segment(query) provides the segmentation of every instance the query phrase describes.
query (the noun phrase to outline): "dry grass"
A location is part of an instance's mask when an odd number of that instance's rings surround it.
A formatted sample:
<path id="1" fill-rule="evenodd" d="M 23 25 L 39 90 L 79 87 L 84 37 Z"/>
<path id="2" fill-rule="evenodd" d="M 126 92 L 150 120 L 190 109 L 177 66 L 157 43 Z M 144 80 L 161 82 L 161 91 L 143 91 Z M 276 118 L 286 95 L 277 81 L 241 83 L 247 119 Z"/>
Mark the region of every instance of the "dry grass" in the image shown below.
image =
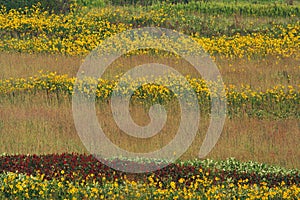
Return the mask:
<path id="1" fill-rule="evenodd" d="M 8 101 L 2 101 L 0 112 L 0 131 L 1 137 L 0 142 L 1 146 L 0 151 L 11 154 L 32 154 L 72 152 L 84 153 L 88 153 L 79 138 L 76 132 L 72 116 L 71 103 L 66 99 L 59 104 L 54 97 L 49 103 L 44 95 L 40 95 L 33 97 L 27 97 L 26 103 L 22 103 L 22 99 L 15 98 L 15 104 Z M 300 145 L 298 139 L 300 136 L 298 119 L 270 120 L 266 119 L 262 120 L 245 118 L 227 119 L 221 136 L 217 144 L 208 157 L 215 159 L 224 159 L 228 157 L 235 157 L 241 160 L 250 160 L 280 165 L 287 167 L 300 167 L 300 150 Z M 109 104 L 98 104 L 97 113 L 100 123 L 104 131 L 113 142 L 124 149 L 135 152 L 146 152 L 156 150 L 162 147 L 170 141 L 176 133 L 180 119 L 178 117 L 178 110 L 173 107 L 169 107 L 168 120 L 166 125 L 160 133 L 153 137 L 148 139 L 140 139 L 134 138 L 123 133 L 116 125 L 109 110 Z M 209 118 L 204 116 L 201 119 L 197 136 L 191 147 L 182 157 L 182 159 L 189 159 L 196 158 L 197 156 L 209 123 Z M 146 125 L 149 120 L 144 108 L 136 106 L 132 110 L 132 116 L 136 123 L 140 125 Z"/>
<path id="2" fill-rule="evenodd" d="M 57 55 L 28 54 L 12 53 L 0 52 L 0 63 L 1 69 L 0 78 L 3 79 L 13 77 L 26 77 L 36 75 L 40 70 L 47 71 L 55 71 L 61 74 L 70 74 L 71 76 L 76 75 L 78 69 L 80 65 L 83 58 L 77 57 L 72 57 Z"/>
<path id="3" fill-rule="evenodd" d="M 59 102 L 54 97 L 49 99 L 42 93 L 35 96 L 24 95 L 13 98 L 9 97 L 0 97 L 0 152 L 12 154 L 34 154 L 70 152 L 88 153 L 76 132 L 72 116 L 71 102 L 66 98 Z M 280 165 L 289 168 L 293 167 L 300 168 L 300 145 L 299 141 L 300 133 L 299 119 L 287 119 L 277 120 L 240 117 L 242 118 L 227 119 L 221 137 L 216 146 L 207 157 L 217 159 L 224 159 L 228 157 L 235 157 L 241 160 L 250 160 Z M 253 61 L 249 62 L 241 60 L 235 61 L 217 61 L 226 84 L 248 84 L 261 89 L 272 87 L 276 84 L 298 84 L 300 78 L 299 67 L 299 62 L 289 58 L 280 60 L 269 58 L 264 61 Z M 67 57 L 55 55 L 33 55 L 0 53 L 0 60 L 1 71 L 0 78 L 19 77 L 25 77 L 34 75 L 40 70 L 56 71 L 61 74 L 67 73 L 71 76 L 75 75 L 82 60 L 78 57 Z M 161 148 L 173 138 L 178 128 L 180 114 L 174 103 L 168 106 L 168 121 L 160 134 L 148 139 L 138 139 L 129 136 L 120 131 L 112 119 L 108 104 L 97 104 L 97 115 L 102 126 L 107 135 L 111 140 L 122 148 L 137 152 L 144 152 Z M 197 137 L 187 152 L 183 155 L 181 159 L 189 159 L 197 157 L 198 153 L 209 123 L 209 118 L 204 116 L 201 120 Z M 106 73 L 106 77 L 112 77 L 116 73 L 128 70 L 132 66 L 146 62 L 153 62 L 158 60 L 147 57 L 138 60 L 134 58 L 127 60 L 120 60 L 114 65 L 118 68 L 112 68 Z M 149 121 L 147 113 L 143 107 L 136 105 L 131 107 L 132 117 L 138 125 L 146 125 Z M 172 66 L 185 74 L 192 74 L 195 72 L 189 67 L 181 67 L 187 63 L 177 63 L 173 59 L 160 61 Z M 288 81 L 286 74 L 290 76 Z"/>
<path id="4" fill-rule="evenodd" d="M 226 85 L 232 84 L 238 86 L 243 85 L 249 85 L 255 88 L 262 89 L 271 88 L 277 84 L 297 86 L 300 75 L 299 71 L 300 67 L 300 60 L 296 60 L 292 58 L 285 58 L 279 59 L 275 57 L 271 57 L 261 60 L 259 59 L 250 61 L 242 59 L 232 60 L 216 59 L 216 63 L 219 69 L 223 79 Z M 36 75 L 40 70 L 47 71 L 54 71 L 60 74 L 69 74 L 69 76 L 75 76 L 81 64 L 84 60 L 84 57 L 73 57 L 58 55 L 25 54 L 11 53 L 2 53 L 0 55 L 0 63 L 1 69 L 0 78 L 4 79 L 12 77 L 26 77 Z M 161 64 L 165 64 L 174 68 L 184 75 L 199 76 L 196 70 L 186 62 L 182 60 L 179 61 L 171 58 L 167 59 L 155 58 L 147 56 L 137 56 L 139 57 L 122 58 L 114 62 L 113 67 L 109 67 L 104 76 L 106 78 L 114 78 L 115 75 L 125 72 L 135 66 L 147 63 L 156 62 Z"/>

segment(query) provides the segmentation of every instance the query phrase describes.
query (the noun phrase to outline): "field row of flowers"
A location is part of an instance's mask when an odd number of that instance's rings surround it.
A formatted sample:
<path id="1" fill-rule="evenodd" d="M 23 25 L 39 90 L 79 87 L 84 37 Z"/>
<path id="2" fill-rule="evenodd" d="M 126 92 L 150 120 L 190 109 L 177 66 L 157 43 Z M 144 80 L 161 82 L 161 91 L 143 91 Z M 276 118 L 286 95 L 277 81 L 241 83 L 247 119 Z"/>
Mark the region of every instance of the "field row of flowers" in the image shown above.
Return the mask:
<path id="1" fill-rule="evenodd" d="M 119 84 L 118 79 L 110 80 L 89 78 L 83 79 L 77 79 L 73 77 L 68 77 L 68 75 L 59 75 L 52 72 L 27 78 L 13 78 L 4 80 L 0 80 L 0 95 L 13 98 L 17 95 L 43 93 L 48 96 L 63 97 L 70 96 L 76 91 L 89 97 L 94 97 L 99 100 L 104 102 L 109 101 L 113 93 L 118 96 L 132 95 L 131 100 L 135 102 L 151 104 L 156 103 L 164 104 L 180 97 L 186 98 L 190 89 L 194 91 L 201 106 L 201 110 L 205 112 L 210 112 L 211 99 L 218 97 L 222 99 L 226 98 L 229 115 L 244 113 L 251 116 L 266 115 L 278 117 L 288 117 L 292 116 L 299 117 L 300 85 L 298 87 L 278 85 L 264 91 L 260 91 L 253 89 L 249 86 L 241 86 L 238 88 L 233 85 L 225 86 L 225 91 L 218 82 L 208 82 L 198 78 L 172 76 L 172 75 L 158 77 L 154 82 L 148 84 L 146 77 L 133 80 L 131 78 L 125 79 Z"/>
<path id="2" fill-rule="evenodd" d="M 140 12 L 136 16 L 128 11 L 119 9 L 105 8 L 97 12 L 91 12 L 76 10 L 66 15 L 62 15 L 50 14 L 45 11 L 41 11 L 37 6 L 32 9 L 22 10 L 11 10 L 7 12 L 4 7 L 0 12 L 0 50 L 5 51 L 55 53 L 60 53 L 70 55 L 85 55 L 98 46 L 106 38 L 117 33 L 137 27 L 152 26 L 180 29 L 180 25 L 170 25 L 172 18 L 180 16 L 182 24 L 188 23 L 183 12 L 175 13 L 167 13 L 163 9 L 158 11 L 154 9 L 147 12 Z M 267 55 L 273 55 L 285 57 L 294 57 L 299 58 L 299 53 L 300 25 L 298 20 L 294 23 L 286 25 L 279 25 L 273 24 L 270 29 L 266 29 L 264 33 L 253 33 L 244 35 L 236 34 L 232 36 L 228 36 L 224 35 L 216 37 L 200 37 L 198 31 L 191 33 L 193 37 L 210 55 L 218 55 L 228 58 L 244 57 L 249 58 L 257 57 L 261 58 Z M 182 31 L 188 29 L 182 27 Z"/>
<path id="3" fill-rule="evenodd" d="M 92 155 L 64 154 L 59 155 L 54 154 L 50 155 L 31 155 L 1 156 L 0 175 L 0 192 L 1 198 L 22 199 L 42 198 L 45 199 L 62 199 L 66 198 L 71 199 L 100 199 L 126 199 L 130 198 L 141 199 L 192 199 L 208 199 L 212 198 L 223 199 L 233 198 L 242 199 L 296 199 L 300 197 L 300 175 L 298 170 L 289 170 L 274 166 L 270 166 L 253 162 L 247 162 L 243 163 L 231 158 L 224 161 L 200 160 L 191 161 L 172 164 L 160 170 L 151 173 L 141 174 L 132 174 L 113 170 L 97 160 Z M 149 164 L 158 165 L 156 162 L 113 159 L 106 162 L 124 163 L 128 166 L 135 165 L 142 167 Z"/>

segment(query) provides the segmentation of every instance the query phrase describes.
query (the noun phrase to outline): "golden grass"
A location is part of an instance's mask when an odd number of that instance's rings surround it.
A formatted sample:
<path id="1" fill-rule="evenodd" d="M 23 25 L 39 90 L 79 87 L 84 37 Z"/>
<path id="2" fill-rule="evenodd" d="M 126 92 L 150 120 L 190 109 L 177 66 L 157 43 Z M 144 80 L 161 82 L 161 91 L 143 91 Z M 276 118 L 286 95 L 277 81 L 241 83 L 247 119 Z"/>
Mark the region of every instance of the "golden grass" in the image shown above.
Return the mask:
<path id="1" fill-rule="evenodd" d="M 79 138 L 76 132 L 72 116 L 71 102 L 66 99 L 58 103 L 54 96 L 50 102 L 44 95 L 40 95 L 33 97 L 26 97 L 25 104 L 21 98 L 16 97 L 14 104 L 7 101 L 2 101 L 0 112 L 0 152 L 12 154 L 34 154 L 71 152 L 88 153 Z M 235 157 L 240 160 L 250 160 L 280 165 L 286 167 L 300 167 L 300 150 L 300 145 L 298 141 L 300 135 L 298 119 L 286 119 L 278 120 L 243 118 L 227 119 L 221 136 L 217 144 L 208 156 L 208 158 L 219 159 L 224 159 L 230 157 Z M 97 104 L 97 114 L 100 123 L 104 131 L 111 140 L 120 147 L 133 152 L 146 152 L 156 150 L 168 143 L 175 135 L 179 124 L 178 111 L 173 107 L 169 107 L 168 120 L 166 125 L 158 135 L 148 139 L 137 139 L 125 134 L 120 130 L 116 126 L 109 111 L 109 104 Z M 208 116 L 202 116 L 197 135 L 189 150 L 180 158 L 185 159 L 192 159 L 197 157 L 201 145 L 208 126 L 209 120 Z M 150 121 L 144 120 L 147 116 L 144 108 L 136 106 L 132 108 L 132 116 L 136 123 L 140 125 L 145 125 Z"/>
<path id="2" fill-rule="evenodd" d="M 12 53 L 0 52 L 0 63 L 1 69 L 0 78 L 3 79 L 13 77 L 15 78 L 20 77 L 25 77 L 32 76 L 37 74 L 39 70 L 48 71 L 56 71 L 61 74 L 65 74 L 75 75 L 80 65 L 83 58 L 75 57 L 71 57 L 59 55 L 52 55 L 32 54 L 28 54 Z"/>
<path id="3" fill-rule="evenodd" d="M 299 84 L 300 76 L 300 60 L 296 60 L 293 58 L 277 58 L 271 56 L 262 60 L 260 59 L 250 61 L 243 59 L 232 60 L 216 59 L 216 63 L 222 76 L 223 80 L 226 85 L 232 84 L 237 86 L 248 85 L 262 90 L 273 87 L 278 84 L 295 86 Z M 4 79 L 12 77 L 26 77 L 36 75 L 40 70 L 47 71 L 54 71 L 60 74 L 67 74 L 70 76 L 75 76 L 80 66 L 84 62 L 84 57 L 76 57 L 57 55 L 29 54 L 8 53 L 0 52 L 0 63 L 1 69 L 0 78 Z M 182 60 L 178 61 L 173 58 L 154 58 L 146 55 L 127 58 L 121 58 L 114 62 L 113 67 L 109 67 L 107 71 L 104 75 L 105 78 L 113 78 L 118 74 L 123 73 L 135 66 L 147 63 L 155 62 L 171 66 L 183 74 L 199 77 L 198 72 L 186 62 Z"/>
<path id="4" fill-rule="evenodd" d="M 12 154 L 36 154 L 69 152 L 88 153 L 76 132 L 72 116 L 71 101 L 67 99 L 56 100 L 55 96 L 49 98 L 42 93 L 35 96 L 23 95 L 12 98 L 4 96 L 0 97 L 0 152 Z M 240 160 L 250 160 L 280 165 L 289 168 L 293 167 L 300 168 L 300 145 L 299 141 L 300 135 L 299 119 L 286 119 L 278 120 L 242 117 L 231 119 L 227 119 L 221 136 L 217 144 L 207 158 L 224 159 L 228 157 L 235 157 Z M 247 61 L 243 60 L 229 61 L 217 61 L 221 73 L 226 84 L 249 84 L 256 88 L 262 89 L 272 87 L 276 84 L 285 84 L 294 85 L 299 84 L 300 77 L 299 68 L 299 62 L 289 58 L 283 59 L 267 58 L 263 61 Z M 0 53 L 0 60 L 1 71 L 0 78 L 19 77 L 25 77 L 35 75 L 39 70 L 50 71 L 56 71 L 61 74 L 75 75 L 82 61 L 81 57 L 67 57 L 56 55 L 35 55 Z M 168 106 L 168 121 L 161 133 L 151 138 L 142 140 L 130 137 L 118 129 L 112 119 L 108 104 L 97 104 L 97 116 L 107 135 L 114 143 L 127 150 L 138 152 L 144 152 L 157 149 L 168 143 L 174 136 L 177 130 L 179 121 L 179 112 L 174 103 Z M 209 116 L 203 116 L 200 122 L 198 134 L 191 147 L 181 158 L 186 159 L 196 158 L 208 126 Z M 150 57 L 145 57 L 140 60 L 133 58 L 114 63 L 117 68 L 112 68 L 105 74 L 109 79 L 114 74 L 128 70 L 132 66 L 146 62 L 158 61 Z M 131 108 L 133 118 L 138 125 L 145 125 L 150 121 L 144 108 L 135 104 Z M 183 62 L 177 63 L 171 59 L 169 60 L 159 61 L 169 65 L 172 65 L 184 74 L 194 75 L 194 71 Z"/>

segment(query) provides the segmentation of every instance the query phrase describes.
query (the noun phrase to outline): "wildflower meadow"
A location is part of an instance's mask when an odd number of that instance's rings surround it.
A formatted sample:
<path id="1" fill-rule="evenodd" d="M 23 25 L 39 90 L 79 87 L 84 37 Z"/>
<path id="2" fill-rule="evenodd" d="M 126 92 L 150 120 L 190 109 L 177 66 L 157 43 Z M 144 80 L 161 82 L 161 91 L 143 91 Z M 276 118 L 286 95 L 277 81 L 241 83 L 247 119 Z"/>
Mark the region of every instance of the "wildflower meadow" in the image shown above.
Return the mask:
<path id="1" fill-rule="evenodd" d="M 48 1 L 44 0 L 16 1 L 0 1 L 0 199 L 300 199 L 300 44 L 300 1 L 296 0 L 218 0 L 214 1 L 156 0 L 84 0 Z M 100 77 L 90 76 L 80 77 L 87 72 L 81 69 L 92 57 L 90 53 L 114 37 L 127 31 L 142 30 L 146 27 L 177 32 L 189 39 L 171 38 L 174 43 L 169 43 L 175 51 L 169 52 L 163 48 L 164 43 L 153 42 L 151 33 L 143 35 L 142 39 L 149 47 L 161 45 L 161 49 L 145 48 L 127 52 L 110 63 Z M 92 125 L 83 130 L 76 122 L 74 111 L 74 95 L 79 95 L 89 103 L 93 103 L 94 114 L 108 141 L 127 152 L 143 155 L 148 152 L 160 152 L 178 138 L 176 132 L 183 131 L 188 138 L 179 139 L 178 146 L 169 153 L 177 159 L 171 162 L 167 159 L 118 156 L 100 157 L 93 149 L 106 149 L 105 145 L 96 148 L 96 139 L 87 140 L 78 132 L 92 130 Z M 122 105 L 114 104 L 112 97 L 122 101 L 125 95 L 130 96 L 127 106 L 132 121 L 140 127 L 150 126 L 154 122 L 165 122 L 157 135 L 138 138 L 121 129 L 116 117 L 116 112 L 123 109 Z M 186 48 L 190 41 L 200 46 L 219 72 L 217 78 L 211 81 L 197 71 L 191 62 L 185 60 L 186 53 L 193 56 L 201 50 L 195 49 L 181 50 Z M 134 67 L 151 63 L 158 63 L 170 66 L 179 73 L 162 73 L 154 78 L 150 75 L 137 78 L 124 75 Z M 130 35 L 113 42 L 111 48 L 97 50 L 106 54 L 125 48 L 130 49 L 135 46 L 140 35 Z M 182 109 L 195 99 L 200 118 L 193 129 L 188 129 L 196 119 L 188 119 L 182 128 L 183 116 L 194 116 L 196 109 Z M 211 141 L 209 152 L 204 156 L 198 156 L 203 141 Z M 165 118 L 153 119 L 157 116 L 153 109 L 157 104 L 164 107 Z M 180 145 L 192 138 L 190 130 L 195 130 L 194 138 L 183 154 L 177 155 L 182 149 Z M 83 110 L 79 118 L 84 118 L 88 113 L 82 102 L 77 102 Z M 224 120 L 221 127 L 211 127 L 212 120 Z M 208 129 L 221 134 L 212 139 L 207 136 Z M 147 171 L 150 166 L 158 170 Z M 181 104 L 180 99 L 184 99 L 186 104 Z M 117 117 L 125 120 L 126 115 Z M 154 35 L 164 35 L 158 31 Z M 104 58 L 99 64 L 107 62 Z M 184 52 L 180 56 L 175 52 Z M 84 141 L 91 141 L 88 146 Z"/>

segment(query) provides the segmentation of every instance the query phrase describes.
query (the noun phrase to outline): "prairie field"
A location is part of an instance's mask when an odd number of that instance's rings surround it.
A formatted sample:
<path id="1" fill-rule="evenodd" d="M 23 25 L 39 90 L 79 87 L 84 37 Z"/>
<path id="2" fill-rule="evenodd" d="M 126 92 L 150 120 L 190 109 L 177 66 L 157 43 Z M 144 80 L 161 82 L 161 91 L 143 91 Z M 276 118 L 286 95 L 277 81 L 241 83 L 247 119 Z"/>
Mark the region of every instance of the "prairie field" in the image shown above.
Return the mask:
<path id="1" fill-rule="evenodd" d="M 64 3 L 48 4 L 44 0 L 10 3 L 0 0 L 0 105 L 0 199 L 197 199 L 300 199 L 300 38 L 300 2 L 279 0 L 235 1 L 189 1 L 120 0 L 116 1 L 102 0 L 69 0 Z M 123 55 L 110 64 L 102 77 L 80 81 L 78 75 L 90 52 L 110 38 L 125 31 L 145 27 L 160 27 L 177 31 L 188 36 L 206 52 L 215 64 L 224 83 L 223 96 L 218 91 L 219 83 L 206 81 L 190 63 L 181 57 L 161 51 L 142 49 Z M 182 98 L 188 101 L 187 92 L 195 92 L 200 118 L 194 139 L 185 152 L 173 163 L 165 167 L 160 167 L 168 160 L 156 161 L 145 161 L 140 158 L 115 157 L 97 160 L 91 150 L 93 146 L 84 144 L 74 121 L 73 96 L 76 92 L 85 97 L 93 99 L 98 122 L 106 136 L 113 144 L 129 152 L 144 153 L 160 150 L 177 137 L 183 111 L 178 99 Z M 178 71 L 191 86 L 189 91 L 177 86 L 183 82 L 179 76 L 173 74 L 167 77 L 162 74 L 155 83 L 145 83 L 136 89 L 137 81 L 129 79 L 124 82 L 125 86 L 115 93 L 121 96 L 131 92 L 129 111 L 135 124 L 144 127 L 151 123 L 150 107 L 156 104 L 163 105 L 167 115 L 166 122 L 160 132 L 152 137 L 140 138 L 128 134 L 120 128 L 114 117 L 112 106 L 121 106 L 116 109 L 120 111 L 123 105 L 113 105 L 111 99 L 117 89 L 118 79 L 134 67 L 150 63 L 157 63 L 167 65 Z M 199 151 L 210 124 L 213 119 L 212 102 L 214 98 L 224 99 L 226 117 L 217 143 L 204 158 L 199 158 Z M 152 172 L 139 173 L 151 165 L 159 169 Z M 116 41 L 115 49 L 122 49 L 122 41 Z M 188 115 L 193 116 L 195 110 L 188 110 Z M 177 93 L 170 88 L 178 89 Z"/>

